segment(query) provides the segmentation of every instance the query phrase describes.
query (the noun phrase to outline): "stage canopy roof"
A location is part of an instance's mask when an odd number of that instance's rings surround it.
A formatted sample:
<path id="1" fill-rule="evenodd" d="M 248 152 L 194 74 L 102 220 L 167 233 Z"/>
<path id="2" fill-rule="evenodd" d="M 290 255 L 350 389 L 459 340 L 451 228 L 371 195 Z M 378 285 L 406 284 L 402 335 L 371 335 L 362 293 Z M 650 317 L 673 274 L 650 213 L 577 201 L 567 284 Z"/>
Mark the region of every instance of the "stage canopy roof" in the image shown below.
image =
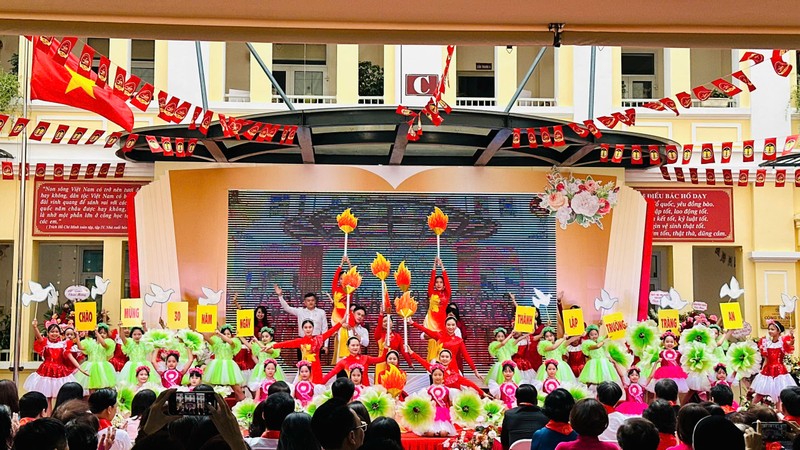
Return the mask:
<path id="1" fill-rule="evenodd" d="M 607 0 L 603 2 L 588 2 L 584 0 L 543 1 L 495 0 L 451 0 L 445 1 L 409 0 L 398 2 L 308 0 L 301 2 L 266 2 L 255 0 L 195 0 L 190 3 L 138 1 L 117 3 L 104 0 L 25 0 L 0 2 L 0 34 L 29 34 L 159 39 L 318 43 L 533 45 L 551 44 L 554 38 L 547 28 L 550 23 L 565 23 L 562 43 L 572 45 L 601 45 L 653 47 L 794 48 L 800 35 L 800 11 L 795 0 L 753 0 Z"/>
<path id="2" fill-rule="evenodd" d="M 612 151 L 615 144 L 640 144 L 646 153 L 648 145 L 659 145 L 663 162 L 666 144 L 678 144 L 667 139 L 634 133 L 602 129 L 602 138 L 596 139 L 590 134 L 585 138 L 578 137 L 564 122 L 549 118 L 509 113 L 457 110 L 445 115 L 442 126 L 425 125 L 419 141 L 409 142 L 407 136 L 408 126 L 392 107 L 380 106 L 355 108 L 332 108 L 276 112 L 245 116 L 241 118 L 266 123 L 299 126 L 294 146 L 279 145 L 279 134 L 271 143 L 250 141 L 244 138 L 224 138 L 219 122 L 213 122 L 206 137 L 184 125 L 159 126 L 133 130 L 139 136 L 135 147 L 131 152 L 116 151 L 120 158 L 136 162 L 176 161 L 175 156 L 165 156 L 161 153 L 152 153 L 145 139 L 146 135 L 200 139 L 193 155 L 179 161 L 259 163 L 302 163 L 376 165 L 381 164 L 408 165 L 575 166 L 644 168 L 649 165 L 631 165 L 627 155 L 621 164 L 600 161 L 600 143 L 610 144 Z M 566 145 L 556 148 L 542 147 L 540 139 L 538 148 L 529 148 L 525 129 L 530 128 L 549 127 L 562 124 Z M 521 148 L 512 148 L 512 128 L 522 128 Z M 127 136 L 123 135 L 120 142 L 125 142 Z"/>

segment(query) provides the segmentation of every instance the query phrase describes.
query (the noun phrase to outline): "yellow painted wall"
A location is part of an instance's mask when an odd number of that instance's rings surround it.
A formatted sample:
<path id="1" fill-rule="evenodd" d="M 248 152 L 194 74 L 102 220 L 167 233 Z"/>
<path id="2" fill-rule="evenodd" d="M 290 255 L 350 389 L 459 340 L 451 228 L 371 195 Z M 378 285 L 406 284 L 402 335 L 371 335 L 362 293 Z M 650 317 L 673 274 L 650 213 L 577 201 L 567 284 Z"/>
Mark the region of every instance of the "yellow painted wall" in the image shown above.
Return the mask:
<path id="1" fill-rule="evenodd" d="M 704 49 L 693 49 L 690 51 L 691 55 L 691 85 L 692 87 L 710 83 L 711 81 L 723 76 L 730 74 L 732 72 L 731 49 Z"/>
<path id="2" fill-rule="evenodd" d="M 394 104 L 398 102 L 395 95 L 395 87 L 397 82 L 396 71 L 396 64 L 395 60 L 396 54 L 396 46 L 392 45 L 384 45 L 384 56 L 383 60 L 384 64 L 384 94 L 385 104 Z"/>
<path id="3" fill-rule="evenodd" d="M 272 93 L 273 87 L 269 79 L 253 56 L 249 55 L 250 60 L 249 67 L 250 70 L 249 83 L 250 98 L 251 102 L 267 103 L 272 101 Z M 252 43 L 253 47 L 267 67 L 272 71 L 273 49 L 273 45 L 270 43 Z"/>
<path id="4" fill-rule="evenodd" d="M 336 45 L 336 61 L 338 69 L 336 69 L 336 95 L 338 104 L 356 104 L 358 97 L 358 77 L 359 45 L 349 44 L 347 45 Z"/>
<path id="5" fill-rule="evenodd" d="M 509 54 L 507 47 L 503 46 L 495 48 L 496 76 L 495 80 L 496 88 L 495 96 L 497 100 L 497 105 L 506 105 L 511 99 L 517 88 L 519 81 L 517 75 L 518 70 L 517 63 L 517 50 L 514 46 Z"/>
<path id="6" fill-rule="evenodd" d="M 548 47 L 545 53 L 536 69 L 533 73 L 529 81 L 525 84 L 524 89 L 530 91 L 530 97 L 535 98 L 555 98 L 555 52 L 558 50 Z M 515 48 L 515 53 L 517 57 L 517 80 L 521 81 L 524 77 L 537 55 L 541 47 L 531 46 L 519 46 Z"/>
<path id="7" fill-rule="evenodd" d="M 564 107 L 573 106 L 574 103 L 573 96 L 574 89 L 573 73 L 574 64 L 572 47 L 565 47 L 563 46 L 553 50 L 556 54 L 557 67 L 556 72 L 557 82 L 556 97 L 558 106 Z"/>

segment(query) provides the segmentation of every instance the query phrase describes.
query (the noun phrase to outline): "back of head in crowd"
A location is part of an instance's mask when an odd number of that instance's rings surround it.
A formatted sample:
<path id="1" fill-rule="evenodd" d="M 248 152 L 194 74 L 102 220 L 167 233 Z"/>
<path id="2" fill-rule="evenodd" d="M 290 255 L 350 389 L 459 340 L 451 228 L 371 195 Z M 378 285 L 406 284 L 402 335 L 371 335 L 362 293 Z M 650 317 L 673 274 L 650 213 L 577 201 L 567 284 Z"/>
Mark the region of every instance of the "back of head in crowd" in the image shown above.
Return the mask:
<path id="1" fill-rule="evenodd" d="M 287 393 L 280 392 L 273 395 L 268 396 L 264 403 L 264 410 L 263 414 L 265 425 L 267 430 L 276 431 L 280 431 L 284 420 L 289 414 L 294 413 L 295 405 L 294 399 Z"/>
<path id="2" fill-rule="evenodd" d="M 692 436 L 695 426 L 701 419 L 710 415 L 708 411 L 699 404 L 687 404 L 681 408 L 677 416 L 677 433 L 679 440 L 688 446 L 692 446 Z"/>
<path id="3" fill-rule="evenodd" d="M 711 388 L 710 392 L 710 396 L 713 402 L 723 407 L 727 406 L 730 407 L 733 403 L 733 393 L 731 389 L 728 385 L 720 383 Z"/>
<path id="4" fill-rule="evenodd" d="M 43 417 L 48 407 L 48 402 L 46 397 L 41 393 L 33 391 L 25 394 L 19 399 L 19 414 L 20 418 L 36 418 Z"/>
<path id="5" fill-rule="evenodd" d="M 745 441 L 743 433 L 731 422 L 724 417 L 716 416 L 708 416 L 701 419 L 697 424 L 693 432 L 693 450 L 716 450 L 720 449 L 729 450 L 745 450 Z"/>
<path id="6" fill-rule="evenodd" d="M 296 412 L 288 415 L 283 422 L 281 429 L 277 450 L 321 450 L 320 445 L 313 433 L 311 425 L 312 419 L 306 412 Z"/>
<path id="7" fill-rule="evenodd" d="M 68 382 L 61 386 L 59 390 L 57 395 L 55 404 L 53 409 L 56 409 L 63 404 L 70 400 L 79 400 L 83 399 L 84 395 L 84 391 L 83 386 L 76 382 Z"/>
<path id="8" fill-rule="evenodd" d="M 72 420 L 65 425 L 65 429 L 70 450 L 94 450 L 98 448 L 98 434 L 99 422 L 96 416 L 88 413 Z"/>
<path id="9" fill-rule="evenodd" d="M 359 401 L 349 402 L 348 406 L 352 411 L 356 413 L 360 420 L 368 424 L 371 424 L 371 418 L 367 409 L 365 405 Z"/>
<path id="10" fill-rule="evenodd" d="M 679 389 L 677 383 L 671 379 L 666 378 L 658 381 L 654 388 L 654 392 L 657 398 L 665 400 L 669 402 L 676 402 L 678 399 Z"/>
<path id="11" fill-rule="evenodd" d="M 369 425 L 365 433 L 364 441 L 364 445 L 385 441 L 387 440 L 392 441 L 398 445 L 402 446 L 401 439 L 401 430 L 398 423 L 394 419 L 387 417 L 379 417 Z"/>
<path id="12" fill-rule="evenodd" d="M 0 442 L 3 446 L 3 450 L 11 448 L 13 441 L 12 413 L 7 405 L 0 405 Z"/>
<path id="13" fill-rule="evenodd" d="M 394 441 L 389 439 L 382 439 L 378 440 L 374 440 L 361 446 L 358 450 L 403 450 L 402 446 Z"/>
<path id="14" fill-rule="evenodd" d="M 355 385 L 349 378 L 341 377 L 337 378 L 331 386 L 332 397 L 340 400 L 346 403 L 349 403 L 355 391 Z"/>
<path id="15" fill-rule="evenodd" d="M 14 450 L 66 450 L 68 446 L 65 427 L 60 421 L 52 418 L 42 418 L 29 423 L 19 429 L 14 439 Z"/>
<path id="16" fill-rule="evenodd" d="M 710 415 L 725 416 L 725 411 L 717 404 L 713 402 L 709 401 L 705 401 L 698 404 L 708 411 Z"/>
<path id="17" fill-rule="evenodd" d="M 53 411 L 52 417 L 64 423 L 68 422 L 76 417 L 86 413 L 89 409 L 88 403 L 79 399 L 74 399 L 66 402 Z"/>
<path id="18" fill-rule="evenodd" d="M 787 414 L 796 418 L 800 416 L 800 387 L 796 386 L 783 388 L 779 396 L 783 410 Z"/>
<path id="19" fill-rule="evenodd" d="M 364 431 L 360 426 L 360 420 L 352 410 L 348 407 L 346 403 L 336 398 L 332 398 L 316 409 L 311 425 L 315 436 L 322 447 L 326 450 L 349 449 L 357 449 L 363 443 Z"/>
<path id="20" fill-rule="evenodd" d="M 12 413 L 19 413 L 19 396 L 16 384 L 10 380 L 0 380 L 0 403 L 8 406 Z"/>
<path id="21" fill-rule="evenodd" d="M 590 398 L 586 398 L 577 402 L 571 410 L 569 418 L 570 423 L 575 432 L 582 436 L 596 437 L 603 433 L 608 426 L 608 414 L 602 403 L 595 399 Z"/>
<path id="22" fill-rule="evenodd" d="M 143 389 L 136 393 L 132 400 L 131 405 L 130 417 L 141 417 L 144 412 L 154 403 L 157 397 L 155 392 L 149 389 Z"/>
<path id="23" fill-rule="evenodd" d="M 267 400 L 263 400 L 258 403 L 253 411 L 252 416 L 252 420 L 248 430 L 248 435 L 251 437 L 257 437 L 262 435 L 266 431 L 266 427 L 264 413 L 264 407 Z"/>
<path id="24" fill-rule="evenodd" d="M 522 384 L 518 386 L 516 393 L 517 404 L 520 405 L 524 403 L 531 404 L 529 405 L 537 406 L 538 398 L 538 393 L 536 389 L 533 385 L 527 384 Z"/>
<path id="25" fill-rule="evenodd" d="M 616 383 L 609 381 L 604 381 L 597 386 L 597 400 L 604 405 L 614 408 L 621 398 L 623 393 L 621 387 Z"/>
<path id="26" fill-rule="evenodd" d="M 660 439 L 658 430 L 653 423 L 645 419 L 637 417 L 633 417 L 624 421 L 619 427 L 617 431 L 617 438 L 618 444 L 622 450 L 656 450 L 660 444 Z"/>
<path id="27" fill-rule="evenodd" d="M 88 400 L 90 412 L 97 415 L 108 412 L 109 408 L 115 408 L 117 401 L 117 394 L 115 390 L 111 389 L 99 389 L 90 395 Z"/>
<path id="28" fill-rule="evenodd" d="M 570 413 L 575 403 L 574 399 L 568 391 L 562 388 L 558 388 L 547 395 L 544 402 L 543 413 L 551 420 L 555 422 L 568 423 L 570 418 Z"/>
<path id="29" fill-rule="evenodd" d="M 675 434 L 676 424 L 676 418 L 674 410 L 667 400 L 657 399 L 648 406 L 641 416 L 654 424 L 660 433 L 671 434 Z"/>
<path id="30" fill-rule="evenodd" d="M 278 392 L 283 392 L 291 395 L 291 390 L 288 384 L 284 381 L 277 381 L 270 385 L 267 392 L 268 396 Z"/>
<path id="31" fill-rule="evenodd" d="M 780 420 L 775 410 L 768 406 L 762 404 L 758 404 L 752 406 L 748 411 L 755 416 L 756 421 L 767 422 L 776 422 Z"/>

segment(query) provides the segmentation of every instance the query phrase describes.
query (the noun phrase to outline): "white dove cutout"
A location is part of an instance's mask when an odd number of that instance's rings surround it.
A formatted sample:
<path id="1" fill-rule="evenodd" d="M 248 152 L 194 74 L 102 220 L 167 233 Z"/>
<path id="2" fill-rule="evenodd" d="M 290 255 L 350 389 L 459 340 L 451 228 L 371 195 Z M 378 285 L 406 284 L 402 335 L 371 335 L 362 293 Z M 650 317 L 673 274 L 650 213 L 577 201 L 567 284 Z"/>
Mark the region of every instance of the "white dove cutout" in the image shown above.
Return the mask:
<path id="1" fill-rule="evenodd" d="M 110 283 L 110 280 L 105 280 L 99 276 L 95 276 L 95 286 L 91 288 L 91 295 L 92 299 L 95 299 L 97 295 L 104 295 L 106 292 Z"/>
<path id="2" fill-rule="evenodd" d="M 738 281 L 735 277 L 731 277 L 730 282 L 723 285 L 720 290 L 720 298 L 724 298 L 726 296 L 733 300 L 737 299 L 744 294 L 745 290 L 741 288 Z"/>
<path id="3" fill-rule="evenodd" d="M 211 289 L 206 287 L 202 287 L 201 289 L 205 297 L 198 298 L 198 303 L 201 305 L 215 305 L 220 303 L 224 290 L 214 291 Z"/>
<path id="4" fill-rule="evenodd" d="M 611 310 L 616 303 L 618 302 L 618 298 L 611 296 L 605 289 L 601 289 L 601 298 L 595 298 L 595 302 L 594 304 L 597 311 L 599 311 L 602 309 L 607 310 Z"/>
<path id="5" fill-rule="evenodd" d="M 532 298 L 532 302 L 533 306 L 537 308 L 544 307 L 549 305 L 551 300 L 551 294 L 545 294 L 540 290 L 534 287 L 534 295 Z"/>
<path id="6" fill-rule="evenodd" d="M 50 283 L 48 287 L 44 289 L 49 289 L 50 291 L 47 296 L 47 302 L 49 307 L 51 308 L 57 305 L 58 303 L 59 293 L 58 291 L 52 283 Z"/>
<path id="7" fill-rule="evenodd" d="M 28 307 L 32 301 L 37 303 L 42 302 L 49 298 L 53 295 L 52 292 L 56 290 L 52 284 L 45 288 L 38 283 L 33 281 L 29 281 L 29 286 L 31 293 L 23 293 L 21 301 L 24 306 Z"/>
<path id="8" fill-rule="evenodd" d="M 781 297 L 782 304 L 779 307 L 779 311 L 781 318 L 786 318 L 786 314 L 794 312 L 796 307 L 796 303 L 798 299 L 797 296 L 790 297 L 786 294 L 782 292 Z"/>
<path id="9" fill-rule="evenodd" d="M 145 294 L 144 299 L 145 304 L 149 307 L 156 303 L 167 303 L 169 299 L 174 292 L 173 288 L 165 291 L 165 290 L 159 286 L 151 282 L 150 287 L 152 294 L 149 293 Z"/>
<path id="10" fill-rule="evenodd" d="M 678 292 L 674 288 L 670 288 L 668 297 L 664 296 L 661 300 L 660 305 L 661 308 L 669 308 L 679 310 L 685 307 L 689 303 L 683 300 Z"/>

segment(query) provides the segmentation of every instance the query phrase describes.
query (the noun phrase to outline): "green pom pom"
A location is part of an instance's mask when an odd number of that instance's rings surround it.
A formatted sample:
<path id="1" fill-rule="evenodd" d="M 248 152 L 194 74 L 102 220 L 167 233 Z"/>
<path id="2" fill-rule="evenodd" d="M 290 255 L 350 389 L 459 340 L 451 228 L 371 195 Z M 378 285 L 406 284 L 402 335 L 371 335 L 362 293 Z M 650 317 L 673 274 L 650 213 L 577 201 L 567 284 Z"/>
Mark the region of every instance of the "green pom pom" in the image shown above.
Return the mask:
<path id="1" fill-rule="evenodd" d="M 253 399 L 246 399 L 239 402 L 232 408 L 232 412 L 241 426 L 248 429 L 252 422 L 255 409 L 257 405 Z"/>
<path id="2" fill-rule="evenodd" d="M 485 418 L 485 424 L 498 426 L 502 423 L 505 407 L 501 401 L 485 398 L 483 401 L 482 410 L 482 414 Z"/>
<path id="3" fill-rule="evenodd" d="M 359 397 L 359 401 L 364 404 L 372 420 L 374 420 L 379 417 L 388 417 L 393 418 L 395 414 L 394 408 L 395 404 L 395 399 L 380 386 L 376 386 L 365 389 Z"/>
<path id="4" fill-rule="evenodd" d="M 633 355 L 630 354 L 624 344 L 614 341 L 606 341 L 605 347 L 611 359 L 615 361 L 625 368 L 630 367 L 633 361 Z"/>
<path id="5" fill-rule="evenodd" d="M 156 329 L 150 329 L 142 338 L 147 343 L 151 344 L 154 348 L 161 349 L 169 349 L 175 347 L 174 336 L 170 330 Z"/>
<path id="6" fill-rule="evenodd" d="M 433 403 L 428 396 L 426 392 L 419 392 L 407 397 L 400 407 L 401 417 L 406 427 L 416 434 L 421 435 L 425 433 L 433 424 L 435 416 L 435 408 Z"/>
<path id="7" fill-rule="evenodd" d="M 593 395 L 585 385 L 581 383 L 571 382 L 566 382 L 561 387 L 567 390 L 572 396 L 576 402 L 582 399 L 587 398 L 593 398 Z"/>
<path id="8" fill-rule="evenodd" d="M 699 342 L 693 343 L 690 342 L 682 348 L 681 363 L 684 369 L 689 372 L 701 375 L 711 373 L 717 362 L 712 353 L 706 346 Z"/>
<path id="9" fill-rule="evenodd" d="M 120 410 L 128 412 L 130 411 L 133 398 L 136 393 L 135 389 L 129 385 L 123 385 L 118 388 L 117 394 L 117 402 Z"/>
<path id="10" fill-rule="evenodd" d="M 661 348 L 654 346 L 649 346 L 644 349 L 640 360 L 639 365 L 641 369 L 641 377 L 646 380 L 649 380 L 654 368 L 655 363 L 659 361 Z"/>
<path id="11" fill-rule="evenodd" d="M 215 385 L 213 388 L 214 392 L 225 398 L 231 395 L 232 391 L 233 392 L 231 387 L 230 386 Z"/>
<path id="12" fill-rule="evenodd" d="M 760 369 L 762 357 L 755 342 L 749 341 L 735 343 L 730 345 L 727 354 L 730 366 L 728 372 L 732 370 L 736 372 L 736 378 L 739 379 L 745 378 L 757 373 Z"/>
<path id="13" fill-rule="evenodd" d="M 311 402 L 306 406 L 306 411 L 309 415 L 313 416 L 316 409 L 332 397 L 332 393 L 330 388 L 322 393 L 317 395 L 313 397 Z"/>
<path id="14" fill-rule="evenodd" d="M 696 325 L 682 333 L 679 341 L 681 346 L 685 346 L 691 343 L 698 343 L 707 346 L 716 345 L 710 329 L 703 325 Z"/>
<path id="15" fill-rule="evenodd" d="M 475 424 L 482 411 L 482 402 L 480 397 L 473 389 L 464 389 L 457 394 L 453 400 L 453 404 L 451 408 L 454 423 L 464 426 L 471 426 Z"/>
<path id="16" fill-rule="evenodd" d="M 652 321 L 643 321 L 638 323 L 633 327 L 629 328 L 627 334 L 627 340 L 634 354 L 635 355 L 641 358 L 644 352 L 645 348 L 658 345 L 658 338 L 656 324 Z"/>
<path id="17" fill-rule="evenodd" d="M 188 350 L 194 354 L 200 353 L 203 349 L 204 343 L 205 343 L 203 335 L 194 331 L 186 329 L 178 331 L 177 336 Z"/>

